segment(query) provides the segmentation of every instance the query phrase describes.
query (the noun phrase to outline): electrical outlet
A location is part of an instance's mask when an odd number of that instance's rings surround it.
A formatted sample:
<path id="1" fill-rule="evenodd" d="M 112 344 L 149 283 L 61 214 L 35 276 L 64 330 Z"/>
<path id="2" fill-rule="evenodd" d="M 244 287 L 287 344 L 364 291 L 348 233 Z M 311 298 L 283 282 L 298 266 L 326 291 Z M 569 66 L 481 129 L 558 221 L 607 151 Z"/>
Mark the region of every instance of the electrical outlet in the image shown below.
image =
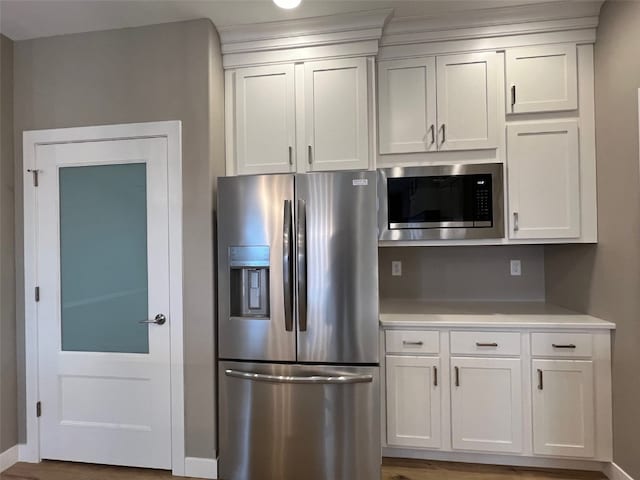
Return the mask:
<path id="1" fill-rule="evenodd" d="M 510 261 L 510 272 L 511 276 L 522 276 L 521 260 L 517 259 L 514 259 Z"/>
<path id="2" fill-rule="evenodd" d="M 402 276 L 402 262 L 400 261 L 392 261 L 391 266 L 392 266 L 391 271 L 392 269 L 392 276 Z"/>

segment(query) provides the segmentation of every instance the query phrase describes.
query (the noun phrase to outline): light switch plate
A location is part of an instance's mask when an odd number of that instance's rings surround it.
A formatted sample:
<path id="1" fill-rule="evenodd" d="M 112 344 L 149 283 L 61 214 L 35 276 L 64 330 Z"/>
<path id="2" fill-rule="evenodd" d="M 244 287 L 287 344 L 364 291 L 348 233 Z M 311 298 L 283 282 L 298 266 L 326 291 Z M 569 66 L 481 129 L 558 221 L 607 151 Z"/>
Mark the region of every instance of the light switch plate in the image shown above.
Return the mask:
<path id="1" fill-rule="evenodd" d="M 517 259 L 515 259 L 510 261 L 510 272 L 511 276 L 521 276 L 522 274 L 521 264 L 521 260 Z"/>
<path id="2" fill-rule="evenodd" d="M 392 276 L 402 276 L 402 262 L 400 261 L 392 261 Z"/>

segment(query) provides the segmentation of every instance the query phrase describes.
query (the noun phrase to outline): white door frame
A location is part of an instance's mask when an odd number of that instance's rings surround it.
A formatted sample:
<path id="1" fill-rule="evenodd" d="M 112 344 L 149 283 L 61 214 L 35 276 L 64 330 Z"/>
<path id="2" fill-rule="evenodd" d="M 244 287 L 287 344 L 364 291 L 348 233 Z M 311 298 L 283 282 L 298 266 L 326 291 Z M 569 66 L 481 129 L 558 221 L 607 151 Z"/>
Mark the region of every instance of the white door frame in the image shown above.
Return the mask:
<path id="1" fill-rule="evenodd" d="M 170 295 L 169 322 L 171 342 L 170 354 L 171 382 L 171 420 L 172 474 L 184 477 L 185 468 L 183 322 L 182 171 L 181 121 L 164 121 L 156 122 L 27 131 L 23 133 L 24 224 L 25 354 L 27 441 L 20 449 L 20 460 L 34 463 L 41 462 L 39 420 L 36 415 L 36 404 L 39 400 L 37 304 L 34 297 L 34 289 L 38 284 L 38 267 L 36 263 L 37 233 L 36 223 L 37 203 L 32 174 L 28 170 L 35 169 L 35 153 L 37 145 L 161 137 L 167 138 L 169 214 L 169 281 Z"/>

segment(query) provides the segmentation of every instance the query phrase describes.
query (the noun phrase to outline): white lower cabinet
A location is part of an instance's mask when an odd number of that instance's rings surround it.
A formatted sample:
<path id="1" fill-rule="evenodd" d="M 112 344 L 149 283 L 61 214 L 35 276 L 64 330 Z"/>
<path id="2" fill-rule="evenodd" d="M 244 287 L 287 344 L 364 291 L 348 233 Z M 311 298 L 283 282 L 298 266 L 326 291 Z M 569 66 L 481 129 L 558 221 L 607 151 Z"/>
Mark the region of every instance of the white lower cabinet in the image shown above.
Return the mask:
<path id="1" fill-rule="evenodd" d="M 579 457 L 594 457 L 595 431 L 594 425 L 596 416 L 594 398 L 593 362 L 589 360 L 557 360 L 535 359 L 532 362 L 535 387 L 533 391 L 533 446 L 535 454 L 545 455 Z"/>
<path id="2" fill-rule="evenodd" d="M 387 444 L 397 446 L 408 447 L 441 448 L 441 386 L 439 381 L 440 357 L 409 356 L 386 356 Z"/>
<path id="3" fill-rule="evenodd" d="M 413 323 L 411 329 L 388 329 L 385 334 L 386 383 L 385 402 L 387 456 L 405 455 L 407 449 L 414 449 L 417 458 L 456 460 L 467 461 L 475 456 L 485 454 L 608 462 L 612 460 L 611 349 L 609 330 L 577 331 L 543 329 L 538 331 L 511 329 L 436 329 L 431 325 L 419 331 Z"/>
<path id="4" fill-rule="evenodd" d="M 516 453 L 522 451 L 523 424 L 522 399 L 522 379 L 520 359 L 502 358 L 480 358 L 452 357 L 451 362 L 452 377 L 451 386 L 452 445 L 453 449 L 505 453 Z"/>

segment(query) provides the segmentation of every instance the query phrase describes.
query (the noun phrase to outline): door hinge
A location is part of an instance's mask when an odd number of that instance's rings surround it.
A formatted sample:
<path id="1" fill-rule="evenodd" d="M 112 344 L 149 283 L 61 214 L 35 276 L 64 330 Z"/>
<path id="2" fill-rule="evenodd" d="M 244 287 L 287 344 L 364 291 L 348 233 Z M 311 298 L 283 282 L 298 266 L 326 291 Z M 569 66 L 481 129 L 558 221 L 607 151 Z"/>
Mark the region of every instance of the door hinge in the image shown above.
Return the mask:
<path id="1" fill-rule="evenodd" d="M 35 302 L 39 302 L 40 300 L 40 287 L 36 285 L 34 294 L 35 300 Z"/>
<path id="2" fill-rule="evenodd" d="M 39 184 L 38 179 L 38 175 L 40 170 L 36 169 L 28 169 L 27 172 L 32 173 L 33 177 L 33 183 L 34 187 L 38 187 Z"/>
<path id="3" fill-rule="evenodd" d="M 38 401 L 36 405 L 36 414 L 38 418 L 41 417 L 42 413 L 42 406 L 40 401 Z"/>

